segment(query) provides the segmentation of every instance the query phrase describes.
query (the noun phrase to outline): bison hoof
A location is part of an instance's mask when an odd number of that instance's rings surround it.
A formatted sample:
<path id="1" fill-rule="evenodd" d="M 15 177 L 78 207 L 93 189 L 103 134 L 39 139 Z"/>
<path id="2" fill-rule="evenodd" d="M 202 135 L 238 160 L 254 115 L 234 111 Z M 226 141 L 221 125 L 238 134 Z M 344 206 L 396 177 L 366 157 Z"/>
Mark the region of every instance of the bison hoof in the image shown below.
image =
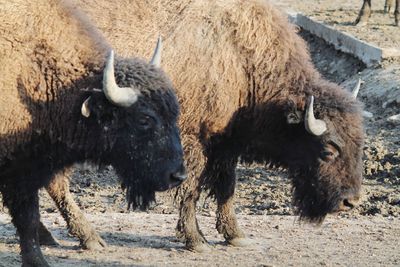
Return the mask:
<path id="1" fill-rule="evenodd" d="M 22 259 L 22 267 L 30 267 L 35 266 L 46 267 L 50 267 L 50 266 L 46 261 L 41 253 L 30 253 L 28 254 L 23 254 Z"/>
<path id="2" fill-rule="evenodd" d="M 185 234 L 184 236 L 183 232 L 179 231 L 176 231 L 176 236 L 177 240 L 184 243 L 185 241 Z"/>
<path id="3" fill-rule="evenodd" d="M 237 247 L 244 247 L 249 246 L 253 243 L 252 242 L 250 239 L 246 238 L 236 238 L 226 241 L 231 245 Z"/>
<path id="4" fill-rule="evenodd" d="M 363 27 L 367 25 L 369 23 L 367 21 L 361 20 L 359 21 L 357 21 L 353 24 L 358 27 Z"/>
<path id="5" fill-rule="evenodd" d="M 210 245 L 206 243 L 201 243 L 199 244 L 186 247 L 189 248 L 187 249 L 194 252 L 203 253 L 211 252 L 211 250 L 212 250 Z"/>
<path id="6" fill-rule="evenodd" d="M 39 241 L 40 245 L 56 247 L 60 246 L 59 242 L 51 235 L 45 238 L 41 237 L 40 237 Z"/>
<path id="7" fill-rule="evenodd" d="M 107 243 L 99 236 L 97 235 L 95 236 L 90 238 L 83 242 L 82 243 L 82 248 L 88 250 L 101 250 L 105 247 L 107 247 Z"/>

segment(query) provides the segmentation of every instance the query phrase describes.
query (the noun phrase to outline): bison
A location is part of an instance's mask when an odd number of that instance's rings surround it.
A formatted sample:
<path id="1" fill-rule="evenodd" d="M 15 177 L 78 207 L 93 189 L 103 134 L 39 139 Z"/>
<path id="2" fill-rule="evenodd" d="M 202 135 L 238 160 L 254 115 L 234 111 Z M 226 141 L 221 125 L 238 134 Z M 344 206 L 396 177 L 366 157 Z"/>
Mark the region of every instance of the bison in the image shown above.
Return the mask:
<path id="1" fill-rule="evenodd" d="M 121 184 L 126 190 L 128 206 L 145 208 L 154 200 L 155 192 L 169 189 L 180 184 L 186 177 L 183 161 L 183 153 L 177 123 L 179 108 L 177 99 L 171 82 L 160 68 L 161 38 L 149 64 L 140 59 L 117 59 L 114 64 L 114 53 L 110 51 L 104 63 L 104 56 L 111 49 L 104 38 L 76 8 L 65 1 L 32 1 L 18 0 L 0 6 L 0 54 L 1 87 L 0 104 L 0 191 L 19 235 L 23 266 L 48 266 L 40 250 L 38 232 L 39 228 L 38 191 L 41 187 L 47 186 L 73 164 L 87 162 L 100 166 L 113 165 L 121 180 Z"/>
<path id="2" fill-rule="evenodd" d="M 247 243 L 244 233 L 239 227 L 234 213 L 235 168 L 239 160 L 245 163 L 256 163 L 287 168 L 293 187 L 293 204 L 301 219 L 319 223 L 330 213 L 353 207 L 358 201 L 362 178 L 362 151 L 364 139 L 361 105 L 351 94 L 339 86 L 323 79 L 312 64 L 306 44 L 296 33 L 296 28 L 288 22 L 286 16 L 263 0 L 196 1 L 168 0 L 123 2 L 124 9 L 118 8 L 121 2 L 83 0 L 78 3 L 105 33 L 115 47 L 126 53 L 146 53 L 146 44 L 160 32 L 166 39 L 164 67 L 170 75 L 176 87 L 181 109 L 179 124 L 189 178 L 179 187 L 180 215 L 177 227 L 178 236 L 185 240 L 188 249 L 199 251 L 208 249 L 207 242 L 198 226 L 195 208 L 201 192 L 206 189 L 217 201 L 217 228 L 229 244 L 241 246 Z M 104 16 L 103 9 L 108 9 L 108 16 Z M 70 225 L 75 223 L 74 218 L 70 216 Z M 132 27 L 132 25 L 148 25 L 145 27 Z M 68 183 L 67 179 L 60 179 L 61 183 Z"/>
<path id="3" fill-rule="evenodd" d="M 366 25 L 371 15 L 371 0 L 364 0 L 358 16 L 355 22 L 355 25 L 360 25 L 358 26 Z M 399 22 L 400 24 L 400 0 L 385 0 L 384 11 L 386 13 L 390 13 L 390 11 L 395 4 L 394 14 L 395 16 L 395 25 L 400 27 Z"/>

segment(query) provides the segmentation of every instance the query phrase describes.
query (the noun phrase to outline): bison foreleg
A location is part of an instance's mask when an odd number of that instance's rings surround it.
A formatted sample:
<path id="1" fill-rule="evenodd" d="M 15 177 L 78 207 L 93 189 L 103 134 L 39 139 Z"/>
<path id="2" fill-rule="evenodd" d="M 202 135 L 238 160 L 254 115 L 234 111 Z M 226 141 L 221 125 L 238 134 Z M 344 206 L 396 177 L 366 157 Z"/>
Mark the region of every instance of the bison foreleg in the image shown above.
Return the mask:
<path id="1" fill-rule="evenodd" d="M 2 191 L 4 204 L 8 207 L 13 223 L 17 229 L 20 239 L 20 243 L 22 259 L 22 266 L 49 266 L 45 260 L 40 249 L 38 233 L 39 221 L 39 216 L 38 191 L 37 189 L 31 192 L 25 188 L 12 188 L 8 187 Z"/>
<path id="2" fill-rule="evenodd" d="M 396 0 L 395 11 L 394 10 L 395 20 L 395 24 L 396 26 L 400 26 L 400 0 Z"/>
<path id="3" fill-rule="evenodd" d="M 210 249 L 206 240 L 200 230 L 199 227 L 196 216 L 196 204 L 200 196 L 202 183 L 203 183 L 203 177 L 201 174 L 204 167 L 205 158 L 202 151 L 202 147 L 198 142 L 197 137 L 193 136 L 189 136 L 185 135 L 183 141 L 183 145 L 185 149 L 186 166 L 187 166 L 189 177 L 185 183 L 181 185 L 178 192 L 179 192 L 180 203 L 179 218 L 177 226 L 177 237 L 185 241 L 187 249 L 198 252 L 204 252 Z"/>
<path id="4" fill-rule="evenodd" d="M 46 188 L 50 196 L 51 196 L 66 222 L 70 233 L 78 238 L 80 241 L 82 248 L 87 249 L 100 249 L 106 246 L 106 242 L 102 239 L 92 227 L 78 207 L 69 191 L 69 177 L 70 169 L 63 171 L 56 174 L 54 178 Z"/>
<path id="5" fill-rule="evenodd" d="M 237 159 L 223 158 L 232 153 L 222 153 L 220 157 L 216 158 L 211 157 L 210 162 L 207 167 L 207 173 L 210 180 L 208 181 L 211 193 L 215 195 L 217 202 L 217 216 L 216 227 L 219 233 L 223 235 L 226 241 L 230 244 L 236 246 L 245 246 L 248 242 L 245 238 L 244 234 L 238 225 L 234 209 L 234 196 L 236 180 L 235 175 L 235 170 L 237 162 Z M 216 148 L 217 153 L 221 153 L 221 149 Z"/>
<path id="6" fill-rule="evenodd" d="M 177 226 L 177 238 L 183 238 L 186 244 L 186 248 L 192 251 L 201 252 L 205 252 L 209 250 L 209 247 L 207 242 L 200 230 L 199 227 L 196 216 L 196 204 L 199 198 L 200 193 L 200 189 L 198 186 L 196 189 L 184 196 L 181 203 L 179 216 L 179 220 Z"/>
<path id="7" fill-rule="evenodd" d="M 363 5 L 355 22 L 355 25 L 361 26 L 367 24 L 370 16 L 371 16 L 371 0 L 364 0 Z"/>

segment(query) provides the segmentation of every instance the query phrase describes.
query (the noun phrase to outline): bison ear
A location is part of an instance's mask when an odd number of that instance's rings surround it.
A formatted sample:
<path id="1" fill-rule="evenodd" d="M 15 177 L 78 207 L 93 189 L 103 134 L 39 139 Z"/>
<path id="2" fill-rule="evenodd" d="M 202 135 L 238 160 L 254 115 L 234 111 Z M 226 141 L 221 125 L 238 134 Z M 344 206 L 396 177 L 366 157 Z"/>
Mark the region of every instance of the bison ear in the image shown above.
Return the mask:
<path id="1" fill-rule="evenodd" d="M 303 120 L 303 113 L 301 111 L 297 110 L 293 110 L 292 112 L 288 112 L 286 115 L 286 119 L 288 124 L 298 124 L 302 122 Z"/>
<path id="2" fill-rule="evenodd" d="M 88 118 L 89 117 L 91 112 L 90 113 L 89 102 L 91 97 L 89 96 L 84 102 L 82 105 L 81 109 L 81 113 L 84 117 Z"/>
<path id="3" fill-rule="evenodd" d="M 288 124 L 297 124 L 301 123 L 304 119 L 303 111 L 299 109 L 296 103 L 293 99 L 288 99 L 286 103 L 285 114 L 286 120 Z"/>

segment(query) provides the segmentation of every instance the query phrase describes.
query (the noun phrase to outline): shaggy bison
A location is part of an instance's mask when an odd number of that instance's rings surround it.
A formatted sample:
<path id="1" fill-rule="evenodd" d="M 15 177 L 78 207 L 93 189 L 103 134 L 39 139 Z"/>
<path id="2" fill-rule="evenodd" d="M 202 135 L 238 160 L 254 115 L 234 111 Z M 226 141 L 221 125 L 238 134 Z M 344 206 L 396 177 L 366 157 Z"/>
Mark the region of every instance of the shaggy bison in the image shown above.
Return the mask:
<path id="1" fill-rule="evenodd" d="M 48 266 L 40 250 L 38 232 L 39 224 L 38 189 L 52 183 L 52 179 L 74 163 L 90 162 L 99 166 L 113 165 L 127 194 L 129 206 L 145 208 L 154 198 L 155 191 L 163 191 L 178 185 L 186 178 L 183 162 L 183 153 L 177 125 L 178 104 L 171 82 L 159 68 L 161 45 L 159 41 L 150 65 L 138 59 L 118 59 L 114 64 L 114 55 L 111 50 L 104 65 L 104 56 L 110 49 L 100 34 L 73 7 L 62 1 L 20 1 L 0 5 L 0 54 L 1 86 L 0 107 L 0 188 L 3 198 L 4 205 L 8 207 L 12 220 L 19 234 L 23 266 Z"/>
<path id="2" fill-rule="evenodd" d="M 363 3 L 362 7 L 357 18 L 355 22 L 356 25 L 363 25 L 367 24 L 369 19 L 371 15 L 371 0 L 364 0 Z M 395 20 L 395 25 L 400 27 L 399 22 L 400 24 L 400 0 L 385 0 L 384 11 L 386 13 L 390 13 L 390 10 L 395 6 L 394 10 Z"/>
<path id="3" fill-rule="evenodd" d="M 101 28 L 119 50 L 128 53 L 146 53 L 147 42 L 160 32 L 166 39 L 164 67 L 173 78 L 181 107 L 180 126 L 189 178 L 179 189 L 181 201 L 179 222 L 177 228 L 179 236 L 185 240 L 188 249 L 200 251 L 207 249 L 207 242 L 200 230 L 195 215 L 196 204 L 203 189 L 208 189 L 217 202 L 217 229 L 231 245 L 246 245 L 245 236 L 237 224 L 234 210 L 235 168 L 238 160 L 247 163 L 257 162 L 270 166 L 280 166 L 288 169 L 293 187 L 293 204 L 301 219 L 320 223 L 328 213 L 353 207 L 359 197 L 362 175 L 362 150 L 364 138 L 360 105 L 354 97 L 342 88 L 321 78 L 311 62 L 306 45 L 296 33 L 295 27 L 288 23 L 286 16 L 264 1 L 218 0 L 195 1 L 169 0 L 123 2 L 124 8 L 118 8 L 121 3 L 101 0 L 95 1 L 84 0 L 78 3 Z M 108 10 L 110 16 L 104 16 L 104 9 Z M 132 25 L 148 25 L 145 27 L 132 27 Z"/>

